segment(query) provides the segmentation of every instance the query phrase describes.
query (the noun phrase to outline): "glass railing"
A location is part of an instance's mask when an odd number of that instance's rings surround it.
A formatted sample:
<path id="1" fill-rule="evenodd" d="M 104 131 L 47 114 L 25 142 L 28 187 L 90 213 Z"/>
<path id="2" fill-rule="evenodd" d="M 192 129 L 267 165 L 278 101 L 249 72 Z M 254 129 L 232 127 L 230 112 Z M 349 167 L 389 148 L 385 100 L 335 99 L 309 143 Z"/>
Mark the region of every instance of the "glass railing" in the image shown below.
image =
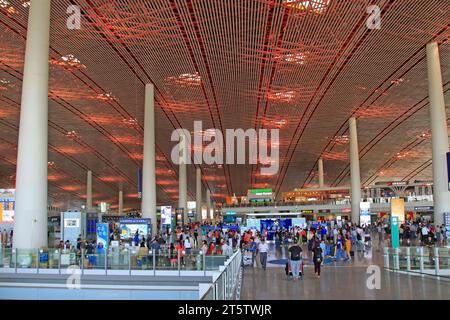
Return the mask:
<path id="1" fill-rule="evenodd" d="M 202 271 L 218 271 L 224 265 L 228 258 L 223 255 L 204 255 L 201 250 L 195 249 L 180 251 L 175 250 L 172 252 L 167 249 L 154 250 L 146 248 L 130 247 L 124 248 L 111 248 L 103 252 L 88 251 L 83 249 L 82 250 L 50 249 L 12 249 L 6 248 L 0 249 L 0 268 L 7 269 L 7 268 L 14 269 L 56 270 L 56 274 L 63 269 L 72 268 L 79 268 L 82 270 L 123 270 L 131 272 L 136 270 L 149 271 Z"/>
<path id="2" fill-rule="evenodd" d="M 411 247 L 389 248 L 384 248 L 384 268 L 393 271 L 400 271 L 415 274 L 429 275 L 450 278 L 450 246 L 444 247 L 424 246 L 422 247 Z"/>
<path id="3" fill-rule="evenodd" d="M 206 291 L 201 300 L 238 300 L 241 294 L 237 292 L 240 287 L 242 279 L 242 255 L 241 251 L 236 251 L 231 258 L 227 259 L 227 260 L 224 264 L 224 268 L 219 275 L 210 288 Z"/>

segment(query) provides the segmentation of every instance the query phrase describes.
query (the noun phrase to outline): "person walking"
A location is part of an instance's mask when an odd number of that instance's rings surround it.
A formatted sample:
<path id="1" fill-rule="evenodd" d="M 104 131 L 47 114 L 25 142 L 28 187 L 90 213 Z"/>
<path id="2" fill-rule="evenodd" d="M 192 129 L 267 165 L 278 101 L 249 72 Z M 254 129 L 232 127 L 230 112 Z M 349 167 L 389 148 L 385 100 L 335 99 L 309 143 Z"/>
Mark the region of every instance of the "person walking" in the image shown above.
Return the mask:
<path id="1" fill-rule="evenodd" d="M 313 258 L 315 274 L 316 274 L 318 278 L 320 278 L 321 266 L 321 264 L 323 260 L 323 252 L 321 247 L 319 246 L 313 250 Z"/>
<path id="2" fill-rule="evenodd" d="M 249 250 L 252 254 L 252 266 L 253 268 L 255 263 L 256 253 L 258 248 L 257 247 L 257 243 L 255 242 L 253 237 L 251 237 L 250 240 Z"/>
<path id="3" fill-rule="evenodd" d="M 259 249 L 260 259 L 261 265 L 264 270 L 266 270 L 267 257 L 269 256 L 269 248 L 264 238 L 262 238 L 261 242 L 259 245 Z"/>
<path id="4" fill-rule="evenodd" d="M 299 270 L 302 260 L 302 249 L 297 242 L 295 244 L 291 246 L 288 250 L 290 254 L 290 259 L 291 271 L 294 279 L 298 279 L 299 277 Z"/>

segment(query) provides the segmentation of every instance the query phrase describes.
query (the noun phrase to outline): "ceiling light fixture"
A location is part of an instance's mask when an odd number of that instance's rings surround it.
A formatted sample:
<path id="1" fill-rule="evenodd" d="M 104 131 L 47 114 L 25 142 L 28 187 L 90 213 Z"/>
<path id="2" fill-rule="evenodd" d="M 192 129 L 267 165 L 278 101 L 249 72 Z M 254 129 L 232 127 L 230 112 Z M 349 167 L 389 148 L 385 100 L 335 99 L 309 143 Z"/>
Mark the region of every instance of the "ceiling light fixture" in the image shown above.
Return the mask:
<path id="1" fill-rule="evenodd" d="M 307 56 L 308 52 L 304 53 L 301 52 L 297 53 L 276 53 L 274 59 L 276 60 L 280 60 L 287 63 L 298 64 L 302 65 L 305 63 Z"/>
<path id="2" fill-rule="evenodd" d="M 131 118 L 127 119 L 123 119 L 122 122 L 128 127 L 136 127 L 138 124 L 138 120 L 135 118 Z"/>
<path id="3" fill-rule="evenodd" d="M 111 93 L 100 93 L 102 94 L 98 94 L 98 96 L 97 96 L 99 100 L 106 101 L 110 101 L 117 100 L 115 96 Z"/>
<path id="4" fill-rule="evenodd" d="M 287 103 L 292 102 L 295 97 L 296 96 L 294 91 L 290 90 L 288 91 L 275 91 L 269 92 L 267 95 L 267 99 L 269 100 L 276 101 L 289 102 Z"/>
<path id="5" fill-rule="evenodd" d="M 78 134 L 77 135 L 76 131 L 72 130 L 73 131 L 70 131 L 66 133 L 66 138 L 67 136 L 70 140 L 71 139 L 75 140 L 80 138 Z"/>
<path id="6" fill-rule="evenodd" d="M 68 65 L 79 69 L 81 68 L 85 68 L 85 67 L 81 62 L 80 60 L 76 58 L 73 54 L 68 54 L 66 55 L 61 57 L 61 60 Z"/>

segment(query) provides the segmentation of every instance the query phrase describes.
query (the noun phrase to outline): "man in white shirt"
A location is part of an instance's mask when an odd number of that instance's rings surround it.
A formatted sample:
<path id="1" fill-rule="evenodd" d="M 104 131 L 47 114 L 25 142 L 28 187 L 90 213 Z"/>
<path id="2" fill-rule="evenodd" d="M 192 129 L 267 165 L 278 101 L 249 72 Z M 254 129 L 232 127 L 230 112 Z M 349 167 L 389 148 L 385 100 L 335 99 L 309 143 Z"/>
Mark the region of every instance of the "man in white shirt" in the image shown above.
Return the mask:
<path id="1" fill-rule="evenodd" d="M 263 238 L 260 244 L 259 245 L 260 261 L 263 269 L 265 270 L 266 268 L 267 258 L 269 255 L 269 248 L 264 238 Z"/>

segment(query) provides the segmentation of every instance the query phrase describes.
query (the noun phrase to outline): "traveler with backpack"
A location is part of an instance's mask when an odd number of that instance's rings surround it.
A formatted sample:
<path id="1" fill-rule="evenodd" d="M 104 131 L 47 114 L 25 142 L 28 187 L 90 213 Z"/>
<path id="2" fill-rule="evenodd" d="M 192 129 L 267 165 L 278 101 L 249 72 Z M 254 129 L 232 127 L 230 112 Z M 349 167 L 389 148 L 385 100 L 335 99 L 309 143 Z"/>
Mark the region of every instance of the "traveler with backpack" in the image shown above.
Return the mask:
<path id="1" fill-rule="evenodd" d="M 294 245 L 289 248 L 290 258 L 290 262 L 292 274 L 295 280 L 299 278 L 299 269 L 301 265 L 302 261 L 302 248 L 297 244 L 299 243 L 295 243 Z"/>

